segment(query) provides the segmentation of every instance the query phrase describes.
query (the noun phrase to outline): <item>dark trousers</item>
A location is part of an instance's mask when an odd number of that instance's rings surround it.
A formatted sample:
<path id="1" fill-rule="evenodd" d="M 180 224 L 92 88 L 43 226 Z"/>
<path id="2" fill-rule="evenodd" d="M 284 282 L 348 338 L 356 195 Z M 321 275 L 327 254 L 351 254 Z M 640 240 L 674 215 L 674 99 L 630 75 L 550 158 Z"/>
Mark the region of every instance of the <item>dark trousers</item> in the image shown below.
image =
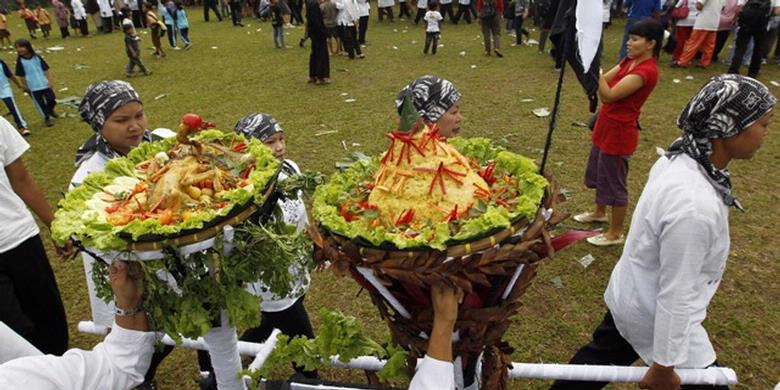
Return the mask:
<path id="1" fill-rule="evenodd" d="M 61 36 L 62 38 L 66 38 L 70 36 L 69 28 L 67 26 L 65 27 L 60 27 Z"/>
<path id="2" fill-rule="evenodd" d="M 472 21 L 471 14 L 469 7 L 471 7 L 468 5 L 458 4 L 458 9 L 453 19 L 453 21 L 456 25 L 460 20 L 460 19 L 465 17 L 466 22 L 470 25 Z"/>
<path id="3" fill-rule="evenodd" d="M 129 60 L 126 69 L 127 75 L 131 74 L 135 71 L 135 67 L 137 67 L 145 74 L 149 72 L 142 62 L 140 58 L 141 57 L 137 58 L 129 57 Z"/>
<path id="4" fill-rule="evenodd" d="M 414 22 L 416 24 L 420 23 L 419 22 L 424 16 L 427 11 L 427 9 L 421 8 L 417 8 L 417 11 Z"/>
<path id="5" fill-rule="evenodd" d="M 750 64 L 748 70 L 748 77 L 756 77 L 759 73 L 763 56 L 763 48 L 767 33 L 765 27 L 757 26 L 750 28 L 746 26 L 741 26 L 737 33 L 735 44 L 735 50 L 733 60 L 727 73 L 734 73 L 738 74 L 741 66 L 741 60 L 745 53 L 748 44 L 751 38 L 754 40 L 753 50 Z"/>
<path id="6" fill-rule="evenodd" d="M 443 21 L 447 20 L 448 16 L 450 21 L 454 21 L 454 15 L 452 2 L 447 4 L 440 4 L 441 12 L 442 17 L 443 17 L 442 21 Z"/>
<path id="7" fill-rule="evenodd" d="M 356 28 L 353 24 L 353 26 L 340 26 L 342 35 L 341 38 L 344 48 L 347 52 L 349 58 L 354 58 L 356 53 L 358 56 L 362 55 L 362 51 L 360 46 L 357 42 L 357 33 Z"/>
<path id="8" fill-rule="evenodd" d="M 432 54 L 436 55 L 439 39 L 439 32 L 426 32 L 426 36 L 424 50 L 424 54 L 427 54 L 432 43 L 433 46 L 432 49 Z"/>
<path id="9" fill-rule="evenodd" d="M 501 34 L 500 17 L 496 15 L 486 18 L 482 18 L 480 21 L 484 44 L 484 49 L 486 53 L 491 53 L 491 42 L 492 44 L 492 48 L 496 50 L 500 50 L 500 32 Z"/>
<path id="10" fill-rule="evenodd" d="M 408 5 L 408 1 L 404 2 L 399 2 L 399 18 L 401 18 L 405 16 L 411 18 L 411 13 Z"/>
<path id="11" fill-rule="evenodd" d="M 15 102 L 14 97 L 8 97 L 2 99 L 10 113 L 11 113 L 17 126 L 17 129 L 26 128 L 27 125 L 23 118 L 19 109 Z"/>
<path id="12" fill-rule="evenodd" d="M 530 32 L 523 27 L 524 19 L 522 15 L 516 15 L 513 21 L 513 26 L 515 31 L 516 39 L 516 44 L 518 45 L 522 44 L 522 38 L 523 34 L 528 40 L 530 37 Z"/>
<path id="13" fill-rule="evenodd" d="M 312 43 L 311 44 L 311 50 L 309 62 L 309 77 L 313 79 L 325 79 L 330 77 L 330 71 L 329 56 L 326 37 L 317 35 L 319 36 L 311 36 Z"/>
<path id="14" fill-rule="evenodd" d="M 141 10 L 132 10 L 131 13 L 132 21 L 135 28 L 140 28 L 145 27 L 145 21 L 143 17 L 143 14 Z"/>
<path id="15" fill-rule="evenodd" d="M 62 355 L 68 348 L 68 331 L 65 312 L 54 274 L 48 260 L 39 234 L 26 240 L 16 247 L 0 254 L 0 320 L 40 350 L 45 354 Z"/>
<path id="16" fill-rule="evenodd" d="M 716 36 L 716 40 L 715 47 L 713 53 L 713 61 L 717 61 L 719 59 L 719 55 L 722 50 L 725 46 L 726 42 L 727 42 L 730 31 L 726 30 L 724 31 L 718 31 Z"/>
<path id="17" fill-rule="evenodd" d="M 218 10 L 216 0 L 205 0 L 203 1 L 204 13 L 204 21 L 208 22 L 209 20 L 209 10 L 213 11 L 217 17 L 219 21 L 222 21 L 222 16 Z"/>
<path id="18" fill-rule="evenodd" d="M 639 357 L 630 344 L 621 336 L 614 323 L 611 313 L 607 311 L 602 322 L 598 326 L 594 332 L 592 341 L 580 349 L 568 363 L 573 364 L 610 365 L 631 366 Z M 606 382 L 557 381 L 549 389 L 560 390 L 566 389 L 577 390 L 594 390 L 601 389 L 609 383 Z M 680 387 L 684 390 L 727 390 L 728 386 L 684 385 Z"/>
<path id="19" fill-rule="evenodd" d="M 80 32 L 83 36 L 85 36 L 89 35 L 89 31 L 87 19 L 85 18 L 86 19 L 78 20 L 78 21 Z"/>
<path id="20" fill-rule="evenodd" d="M 156 349 L 151 358 L 150 366 L 145 375 L 144 382 L 146 383 L 150 383 L 155 379 L 157 369 L 164 359 L 173 351 L 174 347 L 172 346 L 164 345 L 160 351 Z"/>
<path id="21" fill-rule="evenodd" d="M 283 334 L 288 335 L 291 339 L 296 336 L 305 336 L 310 339 L 314 338 L 313 330 L 307 313 L 303 303 L 305 296 L 298 299 L 291 307 L 279 312 L 261 312 L 261 322 L 258 327 L 247 329 L 241 336 L 239 340 L 258 343 L 264 342 L 270 335 L 274 328 L 278 328 Z M 204 351 L 198 351 L 198 359 L 201 371 L 213 371 L 208 353 Z M 317 371 L 304 371 L 303 368 L 293 365 L 294 369 L 308 378 L 317 378 Z M 214 374 L 209 376 L 214 379 Z"/>
<path id="22" fill-rule="evenodd" d="M 289 6 L 291 13 L 291 22 L 298 24 L 305 24 L 302 15 L 302 8 L 303 4 L 302 0 L 295 0 L 290 2 L 289 1 Z"/>
<path id="23" fill-rule="evenodd" d="M 47 88 L 42 90 L 32 91 L 31 95 L 37 109 L 44 119 L 49 119 L 52 115 L 54 111 L 54 107 L 56 106 L 56 98 L 54 93 L 51 88 Z"/>
<path id="24" fill-rule="evenodd" d="M 111 33 L 113 30 L 113 18 L 111 17 L 101 17 L 102 25 L 102 31 L 105 33 Z"/>
<path id="25" fill-rule="evenodd" d="M 379 8 L 378 13 L 378 19 L 380 22 L 383 21 L 383 18 L 386 13 L 388 17 L 391 22 L 394 21 L 394 16 L 392 7 L 382 7 L 384 8 Z M 403 7 L 403 3 L 401 3 L 401 7 Z M 399 17 L 401 16 L 400 14 Z"/>
<path id="26" fill-rule="evenodd" d="M 239 2 L 231 1 L 229 4 L 232 21 L 232 22 L 234 26 L 240 25 L 241 21 L 241 3 Z"/>
<path id="27" fill-rule="evenodd" d="M 366 34 L 368 26 L 369 18 L 369 16 L 361 16 L 359 19 L 358 44 L 365 44 L 366 42 Z"/>
<path id="28" fill-rule="evenodd" d="M 184 28 L 179 30 L 180 35 L 182 40 L 185 45 L 189 45 L 190 44 L 190 40 L 188 34 L 189 28 Z"/>

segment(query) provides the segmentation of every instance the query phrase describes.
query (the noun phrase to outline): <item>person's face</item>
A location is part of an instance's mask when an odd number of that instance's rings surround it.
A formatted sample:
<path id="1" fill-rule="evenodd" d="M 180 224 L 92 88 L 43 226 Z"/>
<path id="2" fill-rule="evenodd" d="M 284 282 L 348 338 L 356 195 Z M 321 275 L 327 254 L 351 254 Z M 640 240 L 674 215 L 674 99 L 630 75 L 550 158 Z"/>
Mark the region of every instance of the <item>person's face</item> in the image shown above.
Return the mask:
<path id="1" fill-rule="evenodd" d="M 104 123 L 100 131 L 101 135 L 108 141 L 111 146 L 122 154 L 126 154 L 142 142 L 144 131 L 146 130 L 148 120 L 141 103 L 134 101 L 125 104 L 111 114 Z"/>
<path id="2" fill-rule="evenodd" d="M 649 40 L 643 37 L 636 35 L 631 34 L 627 42 L 627 54 L 628 58 L 633 59 L 638 58 L 648 53 L 652 54 L 656 44 L 655 40 Z"/>
<path id="3" fill-rule="evenodd" d="M 446 138 L 457 136 L 460 131 L 460 124 L 463 118 L 460 112 L 458 103 L 456 103 L 445 112 L 436 124 L 438 125 L 440 135 Z"/>
<path id="4" fill-rule="evenodd" d="M 17 54 L 24 57 L 29 55 L 29 51 L 27 48 L 27 47 L 20 45 L 15 45 L 15 48 L 17 52 Z"/>
<path id="5" fill-rule="evenodd" d="M 769 133 L 769 127 L 773 120 L 773 109 L 755 122 L 733 137 L 723 139 L 723 144 L 726 150 L 733 159 L 750 159 L 760 148 L 764 139 Z"/>
<path id="6" fill-rule="evenodd" d="M 286 151 L 286 143 L 283 132 L 279 132 L 270 136 L 264 140 L 262 142 L 273 151 L 273 156 L 282 161 L 285 157 Z"/>

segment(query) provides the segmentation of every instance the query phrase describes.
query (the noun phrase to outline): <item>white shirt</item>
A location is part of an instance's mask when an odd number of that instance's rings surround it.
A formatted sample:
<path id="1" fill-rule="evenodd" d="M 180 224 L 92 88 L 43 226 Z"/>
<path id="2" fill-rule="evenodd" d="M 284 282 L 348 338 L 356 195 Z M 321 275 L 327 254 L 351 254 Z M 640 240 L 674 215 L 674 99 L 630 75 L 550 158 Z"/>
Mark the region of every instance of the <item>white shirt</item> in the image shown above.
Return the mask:
<path id="1" fill-rule="evenodd" d="M 426 32 L 440 32 L 439 22 L 444 18 L 441 15 L 438 11 L 427 11 L 425 14 L 424 19 L 427 23 Z"/>
<path id="2" fill-rule="evenodd" d="M 19 358 L 0 365 L 0 388 L 4 390 L 89 390 L 102 390 L 106 389 L 119 390 L 130 389 L 143 382 L 145 374 L 149 367 L 153 351 L 155 334 L 151 332 L 142 332 L 124 329 L 113 323 L 112 330 L 102 342 L 89 351 L 74 349 L 69 350 L 61 357 L 49 355 Z"/>
<path id="3" fill-rule="evenodd" d="M 715 362 L 715 351 L 702 324 L 709 303 L 719 286 L 728 256 L 730 241 L 729 236 L 728 209 L 697 163 L 684 153 L 672 159 L 661 157 L 654 165 L 633 214 L 631 226 L 621 258 L 614 269 L 604 298 L 614 318 L 617 329 L 646 363 L 687 368 L 703 368 Z"/>
<path id="4" fill-rule="evenodd" d="M 111 3 L 110 0 L 98 0 L 98 4 L 100 11 L 100 16 L 103 17 L 112 17 L 113 15 L 113 8 Z"/>
<path id="5" fill-rule="evenodd" d="M 392 7 L 394 4 L 394 0 L 378 0 L 378 8 Z"/>
<path id="6" fill-rule="evenodd" d="M 285 310 L 293 305 L 300 297 L 304 293 L 308 290 L 311 279 L 310 275 L 307 270 L 302 273 L 295 267 L 291 267 L 289 271 L 295 275 L 295 280 L 291 290 L 291 294 L 284 297 L 280 297 L 267 290 L 263 283 L 258 281 L 254 283 L 248 284 L 247 289 L 249 292 L 262 297 L 261 310 L 267 312 L 277 312 Z M 297 199 L 279 200 L 278 204 L 282 211 L 283 221 L 287 224 L 296 225 L 298 231 L 303 231 L 308 224 L 308 218 L 305 206 L 302 197 L 302 193 L 299 193 Z M 300 168 L 291 160 L 285 160 L 285 163 L 292 167 L 297 174 L 301 173 Z M 284 180 L 289 176 L 282 170 L 279 175 L 279 182 Z"/>
<path id="7" fill-rule="evenodd" d="M 427 0 L 418 0 L 417 4 L 417 8 L 426 9 L 427 9 Z"/>
<path id="8" fill-rule="evenodd" d="M 361 17 L 369 16 L 370 9 L 370 5 L 367 0 L 357 0 L 357 8 L 358 16 Z"/>
<path id="9" fill-rule="evenodd" d="M 344 26 L 354 26 L 359 17 L 357 11 L 357 4 L 355 0 L 336 0 L 335 2 L 336 6 L 339 11 L 337 18 L 338 20 L 338 24 Z"/>
<path id="10" fill-rule="evenodd" d="M 79 0 L 72 0 L 71 5 L 73 10 L 73 14 L 74 18 L 78 20 L 82 20 L 86 18 L 86 12 L 84 7 L 81 1 Z"/>
<path id="11" fill-rule="evenodd" d="M 443 5 L 447 4 L 451 4 L 452 2 L 452 0 L 440 0 L 439 3 L 439 4 Z"/>
<path id="12" fill-rule="evenodd" d="M 410 383 L 408 390 L 455 390 L 454 371 L 454 367 L 452 362 L 448 362 L 442 361 L 425 356 L 421 363 L 417 366 L 417 370 Z"/>
<path id="13" fill-rule="evenodd" d="M 696 1 L 703 4 L 703 8 L 697 16 L 694 25 L 694 29 L 708 31 L 717 31 L 719 26 L 720 14 L 723 7 L 724 0 L 698 0 Z"/>
<path id="14" fill-rule="evenodd" d="M 461 5 L 465 5 L 463 6 L 470 5 L 471 1 L 472 0 L 458 0 L 458 4 Z"/>
<path id="15" fill-rule="evenodd" d="M 688 18 L 677 21 L 676 25 L 680 27 L 693 27 L 697 17 L 698 12 L 699 12 L 696 8 L 696 0 L 688 0 L 688 7 L 689 9 Z M 680 7 L 685 0 L 679 0 L 674 7 Z"/>
<path id="16" fill-rule="evenodd" d="M 19 159 L 29 149 L 29 145 L 15 128 L 4 118 L 0 118 L 0 164 L 3 168 L 0 172 L 0 253 L 6 252 L 18 246 L 29 238 L 39 234 L 39 229 L 25 203 L 16 193 L 12 187 L 5 168 Z"/>

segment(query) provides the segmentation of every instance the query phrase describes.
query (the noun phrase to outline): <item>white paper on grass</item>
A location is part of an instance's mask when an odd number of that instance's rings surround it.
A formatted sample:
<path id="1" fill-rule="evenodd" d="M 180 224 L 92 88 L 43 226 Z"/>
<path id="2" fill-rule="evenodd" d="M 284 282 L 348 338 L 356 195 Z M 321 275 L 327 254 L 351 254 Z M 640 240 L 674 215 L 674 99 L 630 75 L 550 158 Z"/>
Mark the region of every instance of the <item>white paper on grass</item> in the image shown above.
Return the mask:
<path id="1" fill-rule="evenodd" d="M 676 84 L 681 82 L 681 80 L 676 78 L 671 81 Z"/>
<path id="2" fill-rule="evenodd" d="M 541 118 L 549 116 L 551 113 L 547 107 L 543 107 L 539 108 L 532 110 L 533 114 Z"/>
<path id="3" fill-rule="evenodd" d="M 595 260 L 595 258 L 591 255 L 593 254 L 588 254 L 579 259 L 579 263 L 584 267 L 582 268 L 588 268 Z"/>
<path id="4" fill-rule="evenodd" d="M 769 84 L 771 84 L 776 87 L 780 87 L 780 83 L 776 82 L 778 81 L 773 80 L 769 82 L 771 83 Z M 780 390 L 779 388 L 778 390 Z"/>
<path id="5" fill-rule="evenodd" d="M 576 17 L 577 41 L 580 55 L 585 73 L 589 71 L 598 50 L 602 34 L 602 26 L 603 8 L 601 0 L 578 0 L 576 10 Z"/>
<path id="6" fill-rule="evenodd" d="M 695 78 L 691 75 L 687 75 L 689 76 L 686 76 L 686 80 L 692 80 Z"/>
<path id="7" fill-rule="evenodd" d="M 564 287 L 563 284 L 562 279 L 558 276 L 555 277 L 551 279 L 552 284 L 553 282 L 554 287 L 560 289 Z"/>

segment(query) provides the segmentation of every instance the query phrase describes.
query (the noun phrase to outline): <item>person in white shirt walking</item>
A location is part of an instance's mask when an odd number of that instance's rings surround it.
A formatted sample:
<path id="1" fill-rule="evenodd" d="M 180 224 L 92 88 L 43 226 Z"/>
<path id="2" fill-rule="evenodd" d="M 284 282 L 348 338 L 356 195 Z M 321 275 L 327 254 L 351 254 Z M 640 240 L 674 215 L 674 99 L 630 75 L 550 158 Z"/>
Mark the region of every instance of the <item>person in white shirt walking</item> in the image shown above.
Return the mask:
<path id="1" fill-rule="evenodd" d="M 701 51 L 701 57 L 698 66 L 702 68 L 706 68 L 710 65 L 714 51 L 718 28 L 719 28 L 720 13 L 723 6 L 723 0 L 696 0 L 696 10 L 698 10 L 698 15 L 694 24 L 692 34 L 685 44 L 683 51 L 678 63 L 672 65 L 674 66 L 685 67 L 689 66 L 695 55 Z"/>
<path id="2" fill-rule="evenodd" d="M 340 36 L 345 50 L 350 59 L 354 59 L 356 54 L 358 58 L 364 58 L 360 45 L 357 40 L 357 26 L 359 19 L 356 0 L 335 0 L 336 7 L 339 11 L 338 18 Z"/>
<path id="3" fill-rule="evenodd" d="M 369 17 L 370 11 L 370 3 L 366 0 L 357 0 L 357 8 L 359 20 L 358 27 L 358 45 L 367 45 L 366 36 L 368 26 Z"/>
<path id="4" fill-rule="evenodd" d="M 429 5 L 429 10 L 425 13 L 424 19 L 427 23 L 425 44 L 423 54 L 427 54 L 432 45 L 432 54 L 435 55 L 437 51 L 440 33 L 440 23 L 443 19 L 442 15 L 438 11 L 438 3 L 433 3 Z"/>
<path id="5" fill-rule="evenodd" d="M 718 288 L 725 268 L 730 246 L 728 215 L 730 207 L 743 208 L 732 194 L 728 165 L 732 160 L 752 158 L 767 135 L 777 100 L 765 86 L 757 80 L 737 75 L 721 75 L 713 78 L 698 91 L 678 117 L 677 124 L 683 133 L 654 165 L 636 208 L 622 256 L 613 271 L 604 296 L 608 309 L 603 321 L 596 329 L 591 342 L 579 350 L 571 360 L 570 364 L 631 365 L 639 358 L 650 367 L 639 386 L 644 389 L 727 389 L 727 386 L 681 385 L 674 368 L 705 368 L 716 364 L 716 354 L 703 324 L 709 303 Z M 600 389 L 607 383 L 558 381 L 551 389 Z"/>

